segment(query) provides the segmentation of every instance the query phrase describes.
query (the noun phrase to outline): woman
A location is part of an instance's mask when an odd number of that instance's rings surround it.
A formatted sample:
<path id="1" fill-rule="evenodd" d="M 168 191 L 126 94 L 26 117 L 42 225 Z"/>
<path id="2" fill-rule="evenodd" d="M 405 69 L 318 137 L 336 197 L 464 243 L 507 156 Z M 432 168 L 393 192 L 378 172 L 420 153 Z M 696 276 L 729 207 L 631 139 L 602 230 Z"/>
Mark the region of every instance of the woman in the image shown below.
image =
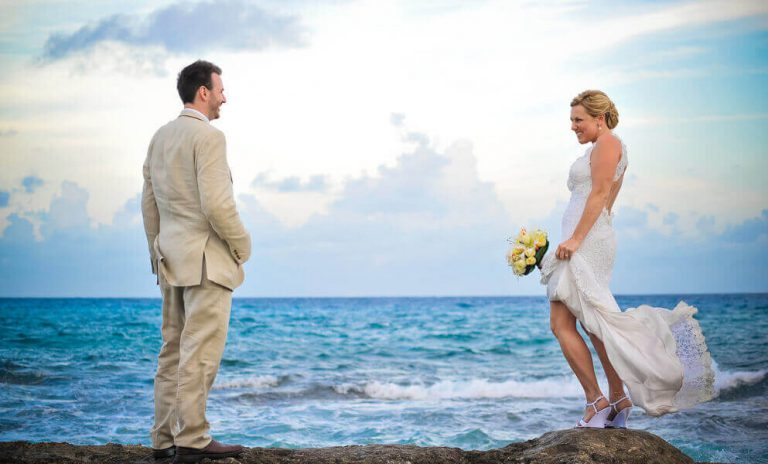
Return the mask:
<path id="1" fill-rule="evenodd" d="M 645 306 L 621 312 L 609 289 L 616 245 L 612 224 L 612 209 L 621 187 L 628 162 L 625 144 L 611 131 L 618 123 L 618 112 L 612 101 L 602 91 L 586 90 L 571 101 L 571 127 L 581 144 L 591 143 L 585 154 L 571 165 L 568 181 L 571 198 L 562 220 L 563 241 L 554 252 L 546 255 L 542 263 L 542 283 L 546 285 L 551 309 L 551 327 L 571 368 L 584 389 L 587 404 L 584 416 L 578 423 L 578 427 L 625 427 L 633 403 L 641 407 L 650 415 L 657 416 L 712 398 L 714 377 L 710 357 L 698 324 L 693 317 L 697 310 L 682 302 L 673 310 Z M 598 385 L 589 349 L 576 328 L 577 318 L 588 334 L 606 373 L 609 389 L 607 399 Z M 630 393 L 625 395 L 624 384 Z"/>

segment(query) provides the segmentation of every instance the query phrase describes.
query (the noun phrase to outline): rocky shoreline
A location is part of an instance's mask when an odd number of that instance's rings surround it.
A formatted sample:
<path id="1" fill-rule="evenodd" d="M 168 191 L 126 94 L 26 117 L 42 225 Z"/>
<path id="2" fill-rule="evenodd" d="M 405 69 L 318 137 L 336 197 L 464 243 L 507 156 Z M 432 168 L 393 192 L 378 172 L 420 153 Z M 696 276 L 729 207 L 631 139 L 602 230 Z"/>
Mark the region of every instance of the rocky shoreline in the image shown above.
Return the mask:
<path id="1" fill-rule="evenodd" d="M 467 451 L 457 448 L 435 447 L 421 447 L 410 445 L 374 445 L 300 449 L 262 448 L 250 448 L 240 457 L 207 462 L 226 464 L 473 464 L 518 463 L 552 464 L 557 463 L 650 463 L 667 464 L 678 463 L 693 464 L 693 460 L 678 449 L 656 435 L 641 430 L 570 429 L 549 432 L 533 440 L 511 444 L 503 448 L 485 451 Z M 170 463 L 170 459 L 154 461 L 149 448 L 138 445 L 107 444 L 97 446 L 56 443 L 0 442 L 0 463 L 37 464 L 49 463 L 88 464 Z"/>

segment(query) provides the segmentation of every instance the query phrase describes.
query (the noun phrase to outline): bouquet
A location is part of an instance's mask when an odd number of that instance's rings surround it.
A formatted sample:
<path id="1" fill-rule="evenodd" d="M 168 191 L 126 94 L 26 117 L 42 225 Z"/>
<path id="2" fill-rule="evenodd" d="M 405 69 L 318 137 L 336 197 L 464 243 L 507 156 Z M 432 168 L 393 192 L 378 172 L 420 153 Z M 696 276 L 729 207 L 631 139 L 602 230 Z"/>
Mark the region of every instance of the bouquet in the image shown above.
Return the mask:
<path id="1" fill-rule="evenodd" d="M 529 234 L 523 227 L 515 239 L 511 237 L 508 240 L 511 246 L 507 254 L 507 259 L 508 265 L 512 267 L 515 275 L 520 276 L 529 274 L 535 266 L 540 265 L 542 259 L 547 251 L 549 244 L 546 232 L 538 229 Z"/>

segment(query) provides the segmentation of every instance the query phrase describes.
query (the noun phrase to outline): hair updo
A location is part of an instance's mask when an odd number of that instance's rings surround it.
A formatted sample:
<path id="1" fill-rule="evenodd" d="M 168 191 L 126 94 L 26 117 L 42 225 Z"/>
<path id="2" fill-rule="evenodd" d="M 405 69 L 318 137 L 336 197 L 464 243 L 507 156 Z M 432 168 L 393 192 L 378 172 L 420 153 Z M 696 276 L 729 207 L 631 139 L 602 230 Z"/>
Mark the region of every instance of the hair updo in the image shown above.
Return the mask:
<path id="1" fill-rule="evenodd" d="M 570 105 L 572 107 L 579 105 L 583 106 L 588 114 L 593 117 L 598 117 L 603 114 L 606 124 L 609 129 L 613 129 L 618 125 L 619 119 L 619 114 L 614 104 L 604 92 L 597 90 L 586 90 L 577 95 L 572 101 Z"/>

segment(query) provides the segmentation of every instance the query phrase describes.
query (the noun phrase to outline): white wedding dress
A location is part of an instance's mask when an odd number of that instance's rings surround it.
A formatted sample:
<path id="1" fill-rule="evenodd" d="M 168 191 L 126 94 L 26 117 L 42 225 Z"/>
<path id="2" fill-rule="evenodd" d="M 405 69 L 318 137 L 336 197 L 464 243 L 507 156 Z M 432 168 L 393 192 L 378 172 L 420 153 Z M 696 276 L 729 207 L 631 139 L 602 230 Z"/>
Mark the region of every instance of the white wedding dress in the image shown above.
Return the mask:
<path id="1" fill-rule="evenodd" d="M 555 257 L 554 244 L 542 261 L 542 284 L 546 284 L 549 301 L 562 301 L 587 330 L 602 340 L 611 363 L 627 387 L 633 403 L 643 408 L 649 415 L 658 416 L 711 399 L 714 395 L 714 376 L 711 359 L 698 323 L 693 317 L 697 310 L 682 301 L 672 310 L 645 305 L 622 312 L 609 289 L 617 241 L 611 224 L 612 216 L 604 209 L 578 249 L 569 260 L 559 260 Z M 562 237 L 565 241 L 571 236 L 581 217 L 591 190 L 590 149 L 570 167 L 568 182 L 571 198 L 562 220 Z M 627 166 L 626 148 L 622 142 L 622 154 L 616 170 L 614 182 L 622 176 Z"/>

